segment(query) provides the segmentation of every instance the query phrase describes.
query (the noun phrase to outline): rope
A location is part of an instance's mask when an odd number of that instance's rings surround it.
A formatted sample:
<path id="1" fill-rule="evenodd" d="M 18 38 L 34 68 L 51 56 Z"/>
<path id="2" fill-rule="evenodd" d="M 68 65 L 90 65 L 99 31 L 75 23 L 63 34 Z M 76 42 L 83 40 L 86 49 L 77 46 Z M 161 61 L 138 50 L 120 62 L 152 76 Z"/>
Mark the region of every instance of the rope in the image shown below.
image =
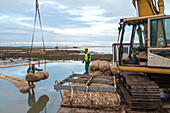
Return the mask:
<path id="1" fill-rule="evenodd" d="M 35 29 L 37 16 L 38 14 L 39 19 L 40 27 L 42 39 L 43 45 L 43 49 L 45 53 L 45 46 L 43 33 L 42 26 L 40 13 L 39 8 L 38 0 L 36 0 L 36 9 L 35 16 L 34 25 L 32 37 L 31 47 L 30 52 L 32 52 L 33 48 L 34 39 L 35 35 Z M 44 69 L 46 73 L 46 53 L 45 55 L 45 69 Z M 28 56 L 30 56 L 29 66 L 30 68 L 31 59 L 31 55 Z"/>
<path id="2" fill-rule="evenodd" d="M 28 60 L 29 58 L 29 69 L 31 65 L 31 56 L 30 54 Z"/>
<path id="3" fill-rule="evenodd" d="M 34 41 L 35 29 L 36 24 L 37 12 L 37 0 L 36 1 L 36 9 L 35 16 L 34 25 L 32 37 L 31 49 L 30 52 L 32 52 L 33 43 Z"/>
<path id="4" fill-rule="evenodd" d="M 88 92 L 88 86 L 86 86 L 86 92 Z"/>
<path id="5" fill-rule="evenodd" d="M 86 86 L 86 91 L 87 97 L 90 101 L 92 106 L 93 106 L 93 102 L 92 95 L 93 94 L 89 93 L 88 89 L 89 91 L 89 86 Z"/>
<path id="6" fill-rule="evenodd" d="M 47 64 L 46 59 L 46 54 L 45 56 L 45 63 L 44 72 L 46 72 L 46 62 Z"/>
<path id="7" fill-rule="evenodd" d="M 73 102 L 74 90 L 74 85 L 71 85 L 71 95 L 70 102 L 70 106 L 72 106 Z"/>
<path id="8" fill-rule="evenodd" d="M 44 50 L 45 52 L 45 47 L 43 34 L 42 26 L 41 22 L 41 18 L 39 8 L 38 6 L 38 13 L 40 25 L 41 32 L 43 45 Z M 37 1 L 38 1 L 39 0 L 37 0 Z"/>

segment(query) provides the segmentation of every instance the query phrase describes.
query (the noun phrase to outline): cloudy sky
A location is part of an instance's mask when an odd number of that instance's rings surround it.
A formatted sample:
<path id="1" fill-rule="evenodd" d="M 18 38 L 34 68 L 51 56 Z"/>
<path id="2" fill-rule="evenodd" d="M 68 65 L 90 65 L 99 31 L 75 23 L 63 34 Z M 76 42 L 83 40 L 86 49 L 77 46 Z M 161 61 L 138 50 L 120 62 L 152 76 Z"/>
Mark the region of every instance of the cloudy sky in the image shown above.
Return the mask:
<path id="1" fill-rule="evenodd" d="M 136 16 L 135 10 L 132 4 L 132 0 L 39 0 L 41 16 L 43 27 L 43 31 L 45 39 L 46 45 L 51 45 L 55 46 L 56 44 L 63 45 L 87 46 L 88 45 L 104 45 L 111 46 L 111 44 L 117 40 L 117 36 L 118 32 L 117 33 L 118 23 L 120 18 L 132 17 Z M 33 26 L 35 11 L 35 0 L 0 0 L 0 46 L 7 45 L 29 45 L 31 41 Z M 41 38 L 39 26 L 36 27 L 35 44 L 41 44 Z M 169 0 L 165 0 L 165 13 L 170 14 L 170 2 Z M 39 24 L 37 20 L 37 25 Z"/>

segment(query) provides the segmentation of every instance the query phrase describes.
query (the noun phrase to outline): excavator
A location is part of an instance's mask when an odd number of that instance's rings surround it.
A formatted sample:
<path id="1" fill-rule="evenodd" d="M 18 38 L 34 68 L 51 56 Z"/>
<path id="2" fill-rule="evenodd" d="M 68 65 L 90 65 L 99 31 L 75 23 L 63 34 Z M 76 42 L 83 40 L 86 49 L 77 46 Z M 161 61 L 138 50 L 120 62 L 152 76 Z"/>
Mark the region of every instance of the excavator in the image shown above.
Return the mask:
<path id="1" fill-rule="evenodd" d="M 137 17 L 133 18 L 126 18 L 120 19 L 120 23 L 118 39 L 117 54 L 118 59 L 116 63 L 118 67 L 120 84 L 120 89 L 123 96 L 124 96 L 127 103 L 131 109 L 140 110 L 157 110 L 161 109 L 161 98 L 160 92 L 162 88 L 170 88 L 170 83 L 169 85 L 170 77 L 170 17 L 164 14 L 164 0 L 132 0 L 132 3 L 135 8 L 137 13 Z M 126 49 L 125 46 L 128 42 L 128 49 Z"/>

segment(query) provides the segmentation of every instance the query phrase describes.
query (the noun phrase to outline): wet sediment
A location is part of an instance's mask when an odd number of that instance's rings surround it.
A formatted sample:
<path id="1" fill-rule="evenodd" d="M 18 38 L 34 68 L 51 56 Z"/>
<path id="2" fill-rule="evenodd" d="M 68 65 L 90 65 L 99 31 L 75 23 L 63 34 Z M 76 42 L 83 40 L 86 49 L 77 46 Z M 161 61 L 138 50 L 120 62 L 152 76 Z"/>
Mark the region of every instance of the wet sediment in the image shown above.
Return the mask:
<path id="1" fill-rule="evenodd" d="M 79 61 L 84 59 L 84 51 L 80 50 L 65 50 L 52 48 L 48 48 L 46 52 L 46 55 L 32 55 L 32 60 L 45 60 L 43 59 L 50 60 L 72 60 Z M 16 58 L 18 63 L 20 57 L 21 61 L 28 61 L 29 59 L 29 55 L 28 55 L 30 48 L 28 47 L 0 47 L 0 60 L 9 60 L 10 63 L 15 62 L 15 60 Z M 112 54 L 98 54 L 95 52 L 91 52 L 92 61 L 93 60 L 102 60 L 111 61 L 112 59 Z M 38 51 L 43 50 L 42 48 L 34 48 L 34 51 Z"/>

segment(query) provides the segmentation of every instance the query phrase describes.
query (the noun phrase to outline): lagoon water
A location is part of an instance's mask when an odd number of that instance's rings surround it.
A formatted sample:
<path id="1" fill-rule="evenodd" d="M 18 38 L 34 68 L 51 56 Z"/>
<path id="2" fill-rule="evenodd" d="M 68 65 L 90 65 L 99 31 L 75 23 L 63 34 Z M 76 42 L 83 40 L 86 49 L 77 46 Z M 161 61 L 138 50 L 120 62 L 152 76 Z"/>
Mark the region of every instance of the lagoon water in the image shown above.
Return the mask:
<path id="1" fill-rule="evenodd" d="M 74 71 L 74 73 L 83 73 L 84 71 L 84 63 L 83 65 L 80 61 L 74 62 L 70 63 L 51 63 L 47 64 L 47 71 L 50 75 L 48 79 L 35 83 L 36 87 L 32 90 L 30 90 L 30 93 L 23 94 L 19 91 L 15 85 L 7 81 L 0 79 L 0 113 L 39 113 L 35 111 L 35 107 L 39 106 L 42 110 L 43 109 L 40 113 L 55 113 L 59 110 L 60 106 L 61 98 L 60 93 L 55 91 L 54 88 L 55 80 L 61 81 L 62 80 L 67 77 Z M 24 79 L 26 74 L 27 66 L 23 66 L 21 67 L 17 67 L 2 69 L 0 69 L 0 73 L 3 74 L 15 77 Z M 43 69 L 44 64 L 41 64 L 41 68 Z M 45 103 L 47 102 L 46 106 L 45 107 Z M 49 97 L 49 102 L 48 100 Z"/>
<path id="2" fill-rule="evenodd" d="M 101 46 L 94 47 L 96 46 L 92 47 L 94 46 L 90 47 L 88 47 L 89 51 L 91 52 L 95 52 L 99 54 L 112 54 L 112 47 L 111 46 L 107 46 L 99 47 Z M 84 50 L 84 47 L 79 47 L 77 48 L 57 48 L 60 50 Z"/>

